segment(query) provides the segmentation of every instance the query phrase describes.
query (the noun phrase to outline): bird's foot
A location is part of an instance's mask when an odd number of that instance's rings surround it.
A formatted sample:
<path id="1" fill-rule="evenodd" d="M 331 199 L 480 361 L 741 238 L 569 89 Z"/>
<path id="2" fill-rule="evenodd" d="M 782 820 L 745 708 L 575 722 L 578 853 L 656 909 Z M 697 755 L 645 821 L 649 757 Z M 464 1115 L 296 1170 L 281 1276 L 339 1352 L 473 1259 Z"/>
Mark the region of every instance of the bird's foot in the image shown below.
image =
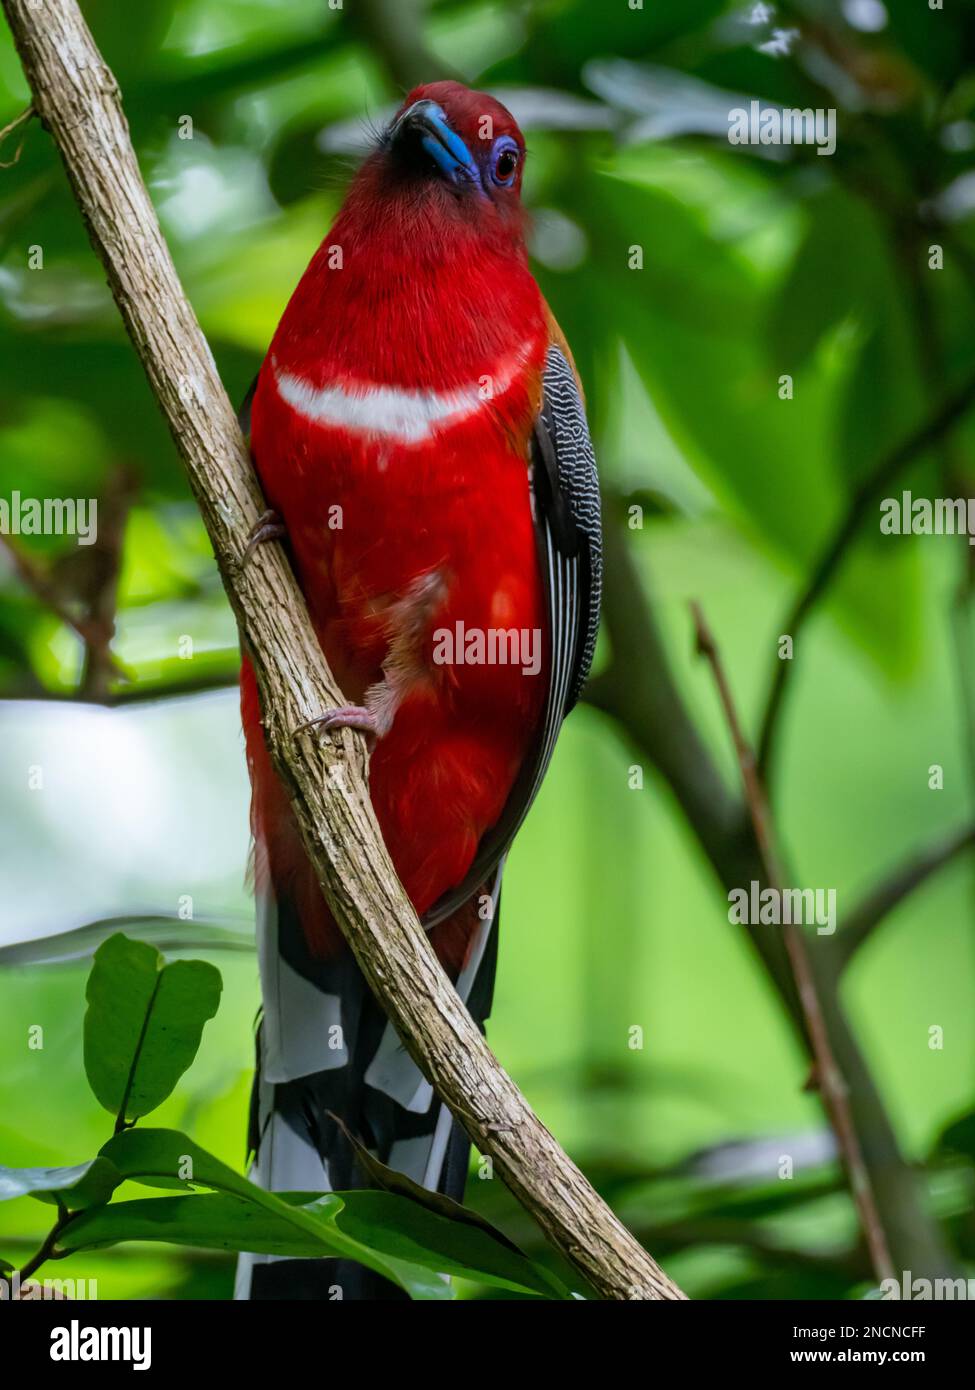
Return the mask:
<path id="1" fill-rule="evenodd" d="M 240 563 L 242 567 L 246 566 L 257 546 L 272 540 L 278 540 L 286 537 L 286 529 L 279 515 L 272 509 L 268 509 L 261 514 L 248 536 L 248 541 Z"/>
<path id="2" fill-rule="evenodd" d="M 347 705 L 326 710 L 322 714 L 298 727 L 295 731 L 296 735 L 313 728 L 328 732 L 333 729 L 349 728 L 364 734 L 371 752 L 379 735 L 379 724 L 375 714 L 364 706 Z"/>

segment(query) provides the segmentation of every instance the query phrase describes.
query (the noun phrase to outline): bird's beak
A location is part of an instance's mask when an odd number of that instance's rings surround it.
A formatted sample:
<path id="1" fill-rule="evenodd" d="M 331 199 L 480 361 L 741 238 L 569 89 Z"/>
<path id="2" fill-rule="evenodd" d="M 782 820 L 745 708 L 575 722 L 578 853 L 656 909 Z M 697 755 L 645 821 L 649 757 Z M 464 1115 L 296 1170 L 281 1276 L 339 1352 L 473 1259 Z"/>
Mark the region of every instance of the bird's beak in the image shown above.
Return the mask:
<path id="1" fill-rule="evenodd" d="M 441 173 L 453 183 L 481 185 L 480 173 L 466 145 L 448 124 L 444 110 L 436 103 L 428 98 L 414 103 L 401 114 L 389 131 L 389 147 L 395 151 L 405 150 L 417 144 L 434 160 Z"/>

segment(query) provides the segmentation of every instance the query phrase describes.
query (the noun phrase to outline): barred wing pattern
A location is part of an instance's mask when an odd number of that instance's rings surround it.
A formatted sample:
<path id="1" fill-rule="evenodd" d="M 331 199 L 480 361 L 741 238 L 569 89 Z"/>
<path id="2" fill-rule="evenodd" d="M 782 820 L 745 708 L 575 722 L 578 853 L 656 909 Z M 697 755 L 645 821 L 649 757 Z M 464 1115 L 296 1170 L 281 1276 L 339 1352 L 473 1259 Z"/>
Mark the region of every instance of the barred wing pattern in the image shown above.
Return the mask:
<path id="1" fill-rule="evenodd" d="M 531 479 L 533 507 L 550 631 L 550 668 L 547 701 L 534 756 L 526 762 L 498 822 L 484 838 L 467 876 L 424 915 L 424 924 L 430 928 L 451 914 L 493 873 L 527 815 L 549 765 L 562 722 L 576 702 L 588 676 L 598 634 L 602 572 L 601 512 L 597 469 L 582 398 L 574 370 L 559 347 L 552 344 L 547 355 L 541 407 L 532 442 Z"/>

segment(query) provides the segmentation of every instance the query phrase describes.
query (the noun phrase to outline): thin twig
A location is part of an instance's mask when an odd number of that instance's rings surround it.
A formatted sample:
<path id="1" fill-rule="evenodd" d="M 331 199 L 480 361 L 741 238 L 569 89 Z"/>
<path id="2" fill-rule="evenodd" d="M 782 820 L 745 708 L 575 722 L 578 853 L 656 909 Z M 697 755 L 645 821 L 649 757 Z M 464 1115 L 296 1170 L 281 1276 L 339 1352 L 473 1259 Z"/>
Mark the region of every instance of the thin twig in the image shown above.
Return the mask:
<path id="1" fill-rule="evenodd" d="M 873 503 L 906 465 L 947 433 L 975 403 L 975 375 L 971 375 L 963 386 L 949 396 L 931 416 L 886 453 L 856 490 L 844 518 L 815 567 L 811 576 L 779 628 L 779 632 L 793 638 L 793 660 L 776 659 L 761 727 L 758 747 L 757 768 L 762 780 L 767 786 L 785 691 L 798 657 L 796 642 L 799 631 L 833 579 L 850 545 L 859 531 Z"/>
<path id="2" fill-rule="evenodd" d="M 59 1214 L 57 1220 L 34 1255 L 28 1259 L 18 1273 L 18 1281 L 22 1290 L 24 1284 L 37 1269 L 49 1259 L 54 1258 L 54 1252 L 58 1238 L 74 1216 L 64 1208 L 59 1205 Z"/>
<path id="3" fill-rule="evenodd" d="M 101 642 L 88 644 L 79 690 L 80 699 L 102 699 L 110 692 L 113 678 L 120 670 L 111 649 L 116 629 L 118 587 L 121 573 L 128 516 L 137 494 L 138 478 L 134 468 L 122 462 L 112 471 L 99 501 L 99 522 L 95 544 L 85 548 L 83 569 L 75 569 L 75 590 L 85 603 L 89 620 L 101 637 Z"/>
<path id="4" fill-rule="evenodd" d="M 796 924 L 783 924 L 783 936 L 794 974 L 815 1067 L 817 1084 L 836 1137 L 877 1280 L 893 1277 L 894 1269 L 887 1237 L 878 1209 L 863 1152 L 850 1109 L 846 1083 L 836 1062 L 810 963 L 806 939 Z M 745 737 L 717 645 L 699 604 L 692 602 L 697 648 L 711 666 L 740 767 L 746 801 L 763 862 L 766 882 L 780 893 L 785 883 L 777 854 L 767 798 L 750 745 Z"/>
<path id="5" fill-rule="evenodd" d="M 62 623 L 69 627 L 81 638 L 88 653 L 95 649 L 105 654 L 101 657 L 120 678 L 127 678 L 127 674 L 107 650 L 107 644 L 111 639 L 111 633 L 106 634 L 103 624 L 94 619 L 75 616 L 64 604 L 54 583 L 25 549 L 13 541 L 9 535 L 0 534 L 0 545 L 10 556 L 14 569 L 23 583 L 43 605 Z"/>
<path id="6" fill-rule="evenodd" d="M 34 106 L 30 105 L 0 131 L 0 146 L 9 135 L 22 124 L 26 124 L 35 115 Z M 17 148 L 12 161 L 0 161 L 0 170 L 10 169 L 18 163 L 26 137 L 26 133 Z"/>

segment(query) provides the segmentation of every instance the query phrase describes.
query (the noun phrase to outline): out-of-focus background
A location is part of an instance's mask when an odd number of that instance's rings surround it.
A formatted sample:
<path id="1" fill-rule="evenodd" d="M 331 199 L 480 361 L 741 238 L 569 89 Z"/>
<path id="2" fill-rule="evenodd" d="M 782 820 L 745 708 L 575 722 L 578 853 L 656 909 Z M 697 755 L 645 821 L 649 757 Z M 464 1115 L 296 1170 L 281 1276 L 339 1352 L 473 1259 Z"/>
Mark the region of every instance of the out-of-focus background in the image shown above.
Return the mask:
<path id="1" fill-rule="evenodd" d="M 526 129 L 534 268 L 579 360 L 605 485 L 611 588 L 593 695 L 569 720 L 545 787 L 509 861 L 491 1043 L 545 1121 L 679 1283 L 695 1298 L 860 1297 L 875 1283 L 790 1008 L 744 929 L 729 922 L 727 892 L 755 863 L 732 747 L 707 665 L 694 656 L 689 599 L 702 602 L 750 737 L 756 739 L 784 633 L 796 643 L 767 767 L 774 822 L 794 884 L 837 892 L 837 933 L 809 940 L 899 1269 L 961 1271 L 975 1258 L 975 938 L 970 826 L 975 809 L 971 549 L 964 537 L 881 536 L 873 493 L 807 621 L 786 627 L 786 615 L 871 474 L 889 463 L 881 495 L 969 496 L 975 413 L 898 461 L 891 452 L 971 374 L 975 360 L 975 10 L 961 0 L 814 0 L 785 4 L 683 0 L 552 0 L 509 4 L 458 0 L 89 0 L 81 6 L 119 82 L 141 163 L 181 275 L 233 398 L 243 396 L 294 284 L 331 222 L 354 161 L 413 82 L 450 73 L 500 96 Z M 58 1165 L 90 1157 L 111 1126 L 84 1086 L 80 1029 L 87 955 L 107 929 L 94 926 L 54 945 L 41 939 L 104 921 L 220 966 L 226 990 L 194 1066 L 159 1116 L 240 1167 L 258 991 L 247 888 L 247 790 L 234 684 L 238 659 L 234 625 L 180 464 L 129 346 L 46 133 L 34 121 L 3 140 L 0 192 L 0 496 L 99 498 L 99 543 L 47 536 L 0 536 L 0 1163 Z M 55 1273 L 98 1278 L 100 1296 L 227 1297 L 231 1259 L 129 1245 L 65 1261 Z M 836 110 L 836 151 L 728 143 L 728 111 L 751 103 Z M 46 1210 L 25 1198 L 0 1208 L 0 1254 L 12 1259 L 36 1249 Z M 541 1240 L 499 1182 L 471 1180 L 469 1198 L 533 1251 Z M 7 32 L 0 33 L 0 125 L 29 99 Z M 781 979 L 781 935 L 772 927 L 762 949 Z M 889 882 L 917 861 L 916 888 Z M 883 883 L 891 911 L 868 910 Z"/>

